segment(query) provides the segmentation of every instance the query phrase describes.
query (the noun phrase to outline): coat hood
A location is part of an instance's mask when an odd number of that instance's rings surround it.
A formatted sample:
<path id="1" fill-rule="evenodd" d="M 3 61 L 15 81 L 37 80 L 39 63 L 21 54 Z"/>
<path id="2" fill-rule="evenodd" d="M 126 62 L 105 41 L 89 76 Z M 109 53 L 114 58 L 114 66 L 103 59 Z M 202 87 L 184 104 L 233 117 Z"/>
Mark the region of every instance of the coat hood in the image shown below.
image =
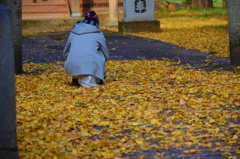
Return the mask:
<path id="1" fill-rule="evenodd" d="M 90 24 L 82 23 L 78 23 L 78 22 L 76 23 L 75 24 L 71 32 L 72 32 L 79 35 L 81 34 L 92 33 L 96 33 L 101 31 L 95 26 Z"/>

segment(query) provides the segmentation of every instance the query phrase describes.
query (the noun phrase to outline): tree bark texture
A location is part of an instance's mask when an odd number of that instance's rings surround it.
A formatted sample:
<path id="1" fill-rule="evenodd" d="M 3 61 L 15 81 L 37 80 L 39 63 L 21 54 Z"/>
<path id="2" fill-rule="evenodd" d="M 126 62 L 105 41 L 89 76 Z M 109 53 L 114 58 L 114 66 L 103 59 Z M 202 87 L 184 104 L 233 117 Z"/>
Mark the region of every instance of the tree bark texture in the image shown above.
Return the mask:
<path id="1" fill-rule="evenodd" d="M 1 78 L 0 87 L 0 159 L 17 159 L 18 157 L 17 149 L 16 132 L 16 117 L 15 84 L 15 79 L 14 75 L 15 71 L 14 66 L 14 59 L 13 42 L 12 15 L 11 10 L 1 5 L 0 6 L 0 62 L 0 80 Z"/>
<path id="2" fill-rule="evenodd" d="M 21 74 L 22 72 L 22 1 L 20 0 L 0 0 L 0 5 L 2 5 L 10 9 L 11 9 L 12 13 L 13 27 L 13 43 L 14 47 L 15 65 L 15 73 L 17 74 Z"/>
<path id="3" fill-rule="evenodd" d="M 229 41 L 230 47 L 229 45 L 230 53 L 230 60 L 231 64 L 238 66 L 240 66 L 240 0 L 229 0 L 227 1 L 228 15 L 228 19 L 229 37 Z"/>

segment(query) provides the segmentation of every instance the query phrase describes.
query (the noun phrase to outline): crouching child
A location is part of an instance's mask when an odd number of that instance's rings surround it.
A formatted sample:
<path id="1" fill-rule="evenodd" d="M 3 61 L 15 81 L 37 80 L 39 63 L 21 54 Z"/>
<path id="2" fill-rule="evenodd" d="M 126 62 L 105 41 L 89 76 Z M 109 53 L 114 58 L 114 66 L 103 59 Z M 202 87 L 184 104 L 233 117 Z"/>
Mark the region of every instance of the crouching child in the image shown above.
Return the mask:
<path id="1" fill-rule="evenodd" d="M 74 24 L 74 26 L 70 33 L 66 44 L 64 48 L 63 54 L 64 58 L 64 66 L 67 76 L 72 76 L 72 85 L 79 85 L 85 87 L 91 87 L 98 86 L 104 83 L 104 75 L 105 71 L 106 63 L 109 58 L 109 53 L 106 45 L 106 41 L 104 36 L 102 32 L 98 28 L 99 24 L 98 17 L 94 11 L 84 14 L 85 19 Z"/>

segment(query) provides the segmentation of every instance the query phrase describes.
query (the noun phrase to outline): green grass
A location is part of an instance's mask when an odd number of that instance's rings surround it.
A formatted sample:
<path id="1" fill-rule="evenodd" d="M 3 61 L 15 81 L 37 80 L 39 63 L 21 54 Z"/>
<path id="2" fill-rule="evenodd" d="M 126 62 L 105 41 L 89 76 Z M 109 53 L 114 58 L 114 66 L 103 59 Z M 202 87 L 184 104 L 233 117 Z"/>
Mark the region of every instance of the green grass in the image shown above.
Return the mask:
<path id="1" fill-rule="evenodd" d="M 188 17 L 203 18 L 207 18 L 211 17 L 222 18 L 226 19 L 227 17 L 227 8 L 217 7 L 213 8 L 200 8 L 184 9 L 178 8 L 180 9 L 172 10 L 167 10 L 163 9 L 159 10 L 156 10 L 155 13 L 156 18 L 160 18 L 165 17 L 163 18 L 172 17 Z"/>
<path id="2" fill-rule="evenodd" d="M 222 0 L 213 0 L 213 3 L 214 7 L 222 7 L 223 3 L 222 4 Z M 166 1 L 170 2 L 174 2 L 183 4 L 185 0 L 158 0 L 156 1 L 166 2 Z"/>
<path id="3" fill-rule="evenodd" d="M 195 16 L 198 18 L 206 18 L 210 17 L 210 14 L 206 13 L 203 14 L 197 15 Z"/>

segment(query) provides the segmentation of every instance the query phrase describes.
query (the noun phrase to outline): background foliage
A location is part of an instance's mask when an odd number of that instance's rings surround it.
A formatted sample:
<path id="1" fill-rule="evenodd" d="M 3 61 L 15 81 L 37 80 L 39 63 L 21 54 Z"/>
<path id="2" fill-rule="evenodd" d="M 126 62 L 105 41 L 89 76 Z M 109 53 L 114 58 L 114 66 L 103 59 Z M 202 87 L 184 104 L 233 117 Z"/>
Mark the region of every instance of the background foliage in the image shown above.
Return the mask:
<path id="1" fill-rule="evenodd" d="M 170 2 L 174 2 L 184 4 L 191 4 L 191 0 L 155 0 L 157 1 L 164 2 L 168 2 L 166 1 Z M 213 3 L 214 7 L 220 7 L 225 6 L 226 0 L 213 0 Z"/>

